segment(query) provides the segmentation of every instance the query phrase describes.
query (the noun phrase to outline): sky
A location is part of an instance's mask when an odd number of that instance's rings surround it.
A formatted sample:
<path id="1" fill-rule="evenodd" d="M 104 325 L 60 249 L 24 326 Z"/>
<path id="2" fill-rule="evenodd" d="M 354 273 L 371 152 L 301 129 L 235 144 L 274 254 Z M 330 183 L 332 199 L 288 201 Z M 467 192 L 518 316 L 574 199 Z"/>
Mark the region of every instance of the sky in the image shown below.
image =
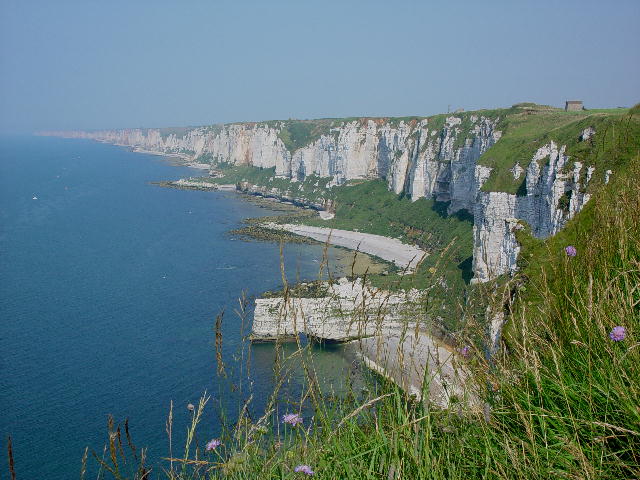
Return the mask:
<path id="1" fill-rule="evenodd" d="M 587 108 L 630 106 L 640 101 L 640 1 L 509 0 L 369 1 L 296 0 L 230 1 L 160 0 L 58 1 L 0 0 L 0 133 L 21 133 L 48 130 L 183 126 L 229 122 L 297 118 L 429 115 L 459 108 L 472 109 L 505 107 L 525 100 L 562 107 L 567 99 L 583 100 Z"/>

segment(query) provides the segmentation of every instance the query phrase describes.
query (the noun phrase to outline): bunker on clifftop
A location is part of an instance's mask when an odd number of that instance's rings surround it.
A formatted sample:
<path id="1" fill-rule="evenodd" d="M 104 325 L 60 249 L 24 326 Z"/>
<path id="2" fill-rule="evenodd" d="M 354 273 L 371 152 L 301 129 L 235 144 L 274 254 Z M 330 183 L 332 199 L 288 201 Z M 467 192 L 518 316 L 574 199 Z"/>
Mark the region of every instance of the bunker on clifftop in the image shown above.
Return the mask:
<path id="1" fill-rule="evenodd" d="M 582 101 L 574 100 L 567 100 L 565 106 L 565 111 L 581 111 L 584 109 Z"/>

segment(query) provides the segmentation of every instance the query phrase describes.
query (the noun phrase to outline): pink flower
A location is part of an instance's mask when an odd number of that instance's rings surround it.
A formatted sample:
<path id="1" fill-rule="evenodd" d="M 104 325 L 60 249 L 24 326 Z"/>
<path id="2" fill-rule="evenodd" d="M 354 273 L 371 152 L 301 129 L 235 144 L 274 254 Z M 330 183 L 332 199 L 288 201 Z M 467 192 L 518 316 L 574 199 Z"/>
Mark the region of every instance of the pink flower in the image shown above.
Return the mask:
<path id="1" fill-rule="evenodd" d="M 568 257 L 575 257 L 577 254 L 577 249 L 573 246 L 570 245 L 570 246 L 565 247 L 565 251 Z"/>
<path id="2" fill-rule="evenodd" d="M 310 476 L 315 474 L 315 473 L 311 468 L 310 466 L 306 465 L 299 465 L 294 468 L 294 472 L 299 473 L 303 473 Z"/>
<path id="3" fill-rule="evenodd" d="M 295 426 L 299 424 L 302 424 L 303 420 L 302 416 L 299 414 L 286 414 L 282 417 L 282 421 L 285 423 Z"/>
<path id="4" fill-rule="evenodd" d="M 207 443 L 206 446 L 206 451 L 212 451 L 216 449 L 217 447 L 221 445 L 221 441 L 217 439 L 213 439 Z"/>
<path id="5" fill-rule="evenodd" d="M 460 349 L 460 352 L 463 357 L 468 357 L 470 352 L 470 347 L 467 345 Z"/>
<path id="6" fill-rule="evenodd" d="M 624 340 L 626 336 L 626 331 L 625 327 L 621 326 L 615 326 L 612 330 L 609 335 L 610 339 L 617 342 L 620 341 Z"/>

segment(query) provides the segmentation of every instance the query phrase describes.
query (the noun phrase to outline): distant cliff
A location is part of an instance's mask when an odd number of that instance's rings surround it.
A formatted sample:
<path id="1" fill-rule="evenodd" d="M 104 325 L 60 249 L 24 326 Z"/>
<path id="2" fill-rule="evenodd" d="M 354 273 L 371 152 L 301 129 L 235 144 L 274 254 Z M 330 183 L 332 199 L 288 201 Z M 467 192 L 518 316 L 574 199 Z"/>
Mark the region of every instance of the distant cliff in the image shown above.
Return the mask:
<path id="1" fill-rule="evenodd" d="M 522 226 L 521 221 L 528 223 L 534 236 L 544 238 L 555 233 L 584 206 L 590 197 L 588 189 L 597 174 L 596 183 L 602 183 L 611 171 L 578 160 L 582 158 L 595 158 L 590 151 L 597 126 L 610 117 L 606 114 L 570 113 L 531 104 L 521 104 L 508 109 L 479 111 L 429 117 L 331 119 L 230 124 L 172 129 L 131 129 L 88 132 L 51 132 L 66 137 L 85 138 L 161 153 L 181 154 L 194 160 L 214 164 L 224 163 L 275 169 L 276 176 L 299 182 L 312 175 L 330 179 L 327 186 L 340 185 L 349 180 L 383 178 L 394 192 L 409 195 L 414 201 L 424 196 L 449 203 L 449 214 L 465 209 L 474 215 L 474 253 L 473 268 L 475 281 L 482 282 L 515 270 L 519 248 L 514 231 Z M 568 154 L 570 149 L 579 153 L 577 157 Z M 559 138 L 554 140 L 551 131 Z"/>

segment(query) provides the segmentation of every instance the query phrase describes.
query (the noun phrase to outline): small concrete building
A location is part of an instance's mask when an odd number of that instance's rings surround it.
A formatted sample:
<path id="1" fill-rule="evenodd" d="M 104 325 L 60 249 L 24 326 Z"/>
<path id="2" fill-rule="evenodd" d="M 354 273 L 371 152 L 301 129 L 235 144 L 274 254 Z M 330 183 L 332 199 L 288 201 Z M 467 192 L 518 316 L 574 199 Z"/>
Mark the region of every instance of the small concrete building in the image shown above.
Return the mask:
<path id="1" fill-rule="evenodd" d="M 565 111 L 581 111 L 584 109 L 582 101 L 574 100 L 567 100 L 565 106 Z"/>

